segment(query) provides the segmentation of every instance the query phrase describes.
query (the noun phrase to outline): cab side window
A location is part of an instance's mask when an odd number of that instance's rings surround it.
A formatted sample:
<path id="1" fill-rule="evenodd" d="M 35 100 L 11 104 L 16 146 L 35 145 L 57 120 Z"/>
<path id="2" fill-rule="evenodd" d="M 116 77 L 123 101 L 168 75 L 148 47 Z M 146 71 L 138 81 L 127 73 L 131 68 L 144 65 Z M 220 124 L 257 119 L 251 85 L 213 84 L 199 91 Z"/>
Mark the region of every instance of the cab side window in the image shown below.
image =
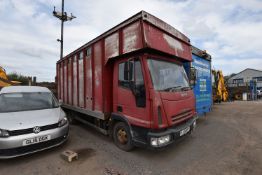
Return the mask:
<path id="1" fill-rule="evenodd" d="M 142 70 L 142 66 L 140 60 L 137 58 L 130 60 L 119 64 L 118 81 L 118 85 L 123 88 L 125 88 L 131 90 L 136 99 L 136 103 L 137 107 L 145 107 L 146 105 L 146 93 L 145 88 L 143 75 Z"/>
<path id="2" fill-rule="evenodd" d="M 142 70 L 142 66 L 140 60 L 139 61 L 138 59 L 134 61 L 135 69 L 134 73 L 135 75 L 135 80 L 133 84 L 134 84 L 133 88 L 133 92 L 136 98 L 136 106 L 139 107 L 145 107 L 146 105 L 146 93 L 145 88 L 143 75 Z"/>
<path id="3" fill-rule="evenodd" d="M 128 61 L 124 62 L 119 64 L 119 70 L 118 75 L 119 73 L 118 85 L 121 87 L 130 89 L 129 81 L 130 75 L 128 75 Z"/>

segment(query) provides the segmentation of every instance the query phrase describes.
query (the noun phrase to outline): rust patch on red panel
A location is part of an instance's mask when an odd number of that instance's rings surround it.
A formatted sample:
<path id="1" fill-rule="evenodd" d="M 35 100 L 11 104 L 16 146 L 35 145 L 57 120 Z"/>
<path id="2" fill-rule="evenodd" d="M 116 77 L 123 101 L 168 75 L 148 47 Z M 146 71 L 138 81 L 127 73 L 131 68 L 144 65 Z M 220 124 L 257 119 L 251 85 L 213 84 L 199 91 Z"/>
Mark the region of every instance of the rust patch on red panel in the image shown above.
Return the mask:
<path id="1" fill-rule="evenodd" d="M 79 107 L 84 108 L 84 72 L 83 67 L 84 69 L 83 58 L 83 52 L 84 51 L 80 52 L 78 64 L 79 66 L 78 70 L 79 80 L 78 78 L 79 86 L 79 92 L 78 90 L 79 96 Z"/>
<path id="2" fill-rule="evenodd" d="M 143 12 L 143 20 L 147 21 L 159 28 L 172 35 L 176 37 L 177 38 L 178 38 L 189 44 L 189 40 L 186 36 L 176 29 L 170 25 L 154 16 L 146 12 Z"/>
<path id="3" fill-rule="evenodd" d="M 84 80 L 83 84 L 84 82 L 83 86 L 84 90 L 83 89 L 84 93 L 84 97 L 83 95 L 84 101 L 84 108 L 86 108 L 86 81 L 87 77 L 86 79 L 87 72 L 86 74 L 87 71 L 86 66 L 86 49 L 84 49 L 83 52 L 83 65 L 84 63 L 83 68 L 84 66 L 83 71 L 83 76 Z"/>
<path id="4" fill-rule="evenodd" d="M 123 29 L 123 53 L 128 53 L 139 49 L 142 48 L 142 39 L 140 23 L 139 21 L 136 22 L 128 26 Z"/>
<path id="5" fill-rule="evenodd" d="M 60 87 L 61 89 L 60 80 L 60 72 L 59 74 L 60 70 L 59 72 L 60 69 L 59 68 L 61 63 L 57 63 L 56 72 L 57 76 L 56 77 L 57 88 L 58 92 L 57 91 L 58 95 L 58 99 L 61 99 L 61 90 Z"/>
<path id="6" fill-rule="evenodd" d="M 64 89 L 63 82 L 64 84 L 63 79 L 63 61 L 60 65 L 59 69 L 59 73 L 60 79 L 59 77 L 60 83 L 60 99 L 63 100 L 64 100 L 64 98 L 63 91 L 64 93 L 63 87 Z"/>
<path id="7" fill-rule="evenodd" d="M 92 53 L 91 52 L 91 48 L 88 48 L 86 52 L 86 59 L 85 57 L 86 61 L 86 108 L 92 110 L 92 89 L 93 85 L 92 84 L 92 61 L 91 57 Z"/>
<path id="8" fill-rule="evenodd" d="M 103 102 L 102 95 L 102 61 L 102 53 L 101 42 L 99 42 L 94 45 L 94 77 L 94 90 L 95 102 L 94 100 L 95 106 L 95 110 L 100 111 L 102 111 L 103 108 L 102 107 Z"/>
<path id="9" fill-rule="evenodd" d="M 78 79 L 77 74 L 77 56 L 75 55 L 73 59 L 73 95 L 72 93 L 73 99 L 73 105 L 76 106 L 78 105 L 77 92 L 77 77 Z"/>
<path id="10" fill-rule="evenodd" d="M 77 59 L 76 63 L 77 61 L 77 92 L 76 90 L 77 95 L 76 93 L 77 99 L 77 106 L 79 106 L 79 53 L 77 53 L 76 57 L 77 57 L 76 61 Z"/>
<path id="11" fill-rule="evenodd" d="M 175 50 L 177 51 L 175 52 L 183 52 L 184 50 L 182 43 L 176 39 L 164 33 L 163 32 L 163 37 L 170 47 L 174 49 Z"/>
<path id="12" fill-rule="evenodd" d="M 67 77 L 68 79 L 67 74 L 67 60 L 65 60 L 64 63 L 64 67 L 62 68 L 64 68 L 63 72 L 64 82 L 64 100 L 62 100 L 66 103 L 68 103 L 67 100 L 67 89 L 68 91 L 67 86 Z"/>
<path id="13" fill-rule="evenodd" d="M 108 59 L 119 55 L 119 34 L 117 33 L 115 33 L 105 38 L 105 64 L 108 60 Z"/>
<path id="14" fill-rule="evenodd" d="M 72 104 L 72 67 L 71 62 L 72 64 L 72 60 L 70 57 L 68 60 L 68 103 L 71 104 Z"/>
<path id="15" fill-rule="evenodd" d="M 192 60 L 191 47 L 188 43 L 182 41 L 177 38 L 166 33 L 165 33 L 157 28 L 154 27 L 148 24 L 146 24 L 144 25 L 145 35 L 145 41 L 147 46 L 153 49 L 159 50 L 160 51 L 165 52 L 183 59 L 190 61 Z"/>

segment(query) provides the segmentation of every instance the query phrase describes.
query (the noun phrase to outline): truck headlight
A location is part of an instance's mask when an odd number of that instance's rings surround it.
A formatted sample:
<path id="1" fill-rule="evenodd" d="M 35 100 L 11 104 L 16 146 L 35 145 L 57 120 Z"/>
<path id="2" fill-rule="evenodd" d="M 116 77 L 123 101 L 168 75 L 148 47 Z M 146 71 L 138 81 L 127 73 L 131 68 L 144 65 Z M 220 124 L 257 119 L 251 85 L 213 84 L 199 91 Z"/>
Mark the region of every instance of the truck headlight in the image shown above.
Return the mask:
<path id="1" fill-rule="evenodd" d="M 170 143 L 171 137 L 170 135 L 167 135 L 165 136 L 160 137 L 156 138 L 152 137 L 151 140 L 151 145 L 155 147 L 157 147 L 167 144 L 169 141 Z"/>
<path id="2" fill-rule="evenodd" d="M 9 134 L 7 130 L 0 129 L 0 137 L 9 137 Z"/>
<path id="3" fill-rule="evenodd" d="M 197 124 L 196 121 L 196 119 L 193 124 L 193 130 L 195 130 Z"/>
<path id="4" fill-rule="evenodd" d="M 65 117 L 59 121 L 58 126 L 61 127 L 67 124 L 68 122 L 67 118 Z"/>

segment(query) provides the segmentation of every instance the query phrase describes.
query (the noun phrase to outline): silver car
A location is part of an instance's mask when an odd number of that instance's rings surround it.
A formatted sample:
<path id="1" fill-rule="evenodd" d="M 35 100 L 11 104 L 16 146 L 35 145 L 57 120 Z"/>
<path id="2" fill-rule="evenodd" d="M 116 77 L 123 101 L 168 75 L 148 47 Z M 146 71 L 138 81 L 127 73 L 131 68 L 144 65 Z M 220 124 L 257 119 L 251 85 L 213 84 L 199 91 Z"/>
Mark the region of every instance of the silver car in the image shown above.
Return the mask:
<path id="1" fill-rule="evenodd" d="M 67 139 L 69 128 L 68 122 L 64 111 L 60 107 L 56 99 L 51 92 L 51 91 L 44 87 L 28 86 L 14 86 L 10 87 L 4 87 L 0 92 L 0 159 L 16 157 L 40 151 L 57 146 L 65 142 Z"/>

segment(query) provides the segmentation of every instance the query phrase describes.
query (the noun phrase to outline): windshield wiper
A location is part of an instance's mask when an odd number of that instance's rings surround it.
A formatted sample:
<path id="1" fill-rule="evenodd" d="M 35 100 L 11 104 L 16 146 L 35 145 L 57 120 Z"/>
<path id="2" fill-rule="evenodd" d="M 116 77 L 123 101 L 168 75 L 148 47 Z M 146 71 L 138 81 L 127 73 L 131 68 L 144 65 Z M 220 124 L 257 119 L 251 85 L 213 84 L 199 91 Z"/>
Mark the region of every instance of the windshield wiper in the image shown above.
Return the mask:
<path id="1" fill-rule="evenodd" d="M 191 89 L 190 87 L 182 87 L 181 90 L 183 91 L 187 91 Z"/>
<path id="2" fill-rule="evenodd" d="M 168 92 L 173 91 L 174 91 L 182 88 L 180 87 L 182 86 L 177 86 L 173 87 L 170 87 L 162 90 L 165 91 L 170 91 Z"/>
<path id="3" fill-rule="evenodd" d="M 190 87 L 174 86 L 176 87 L 170 87 L 162 90 L 165 91 L 171 92 L 179 90 L 183 91 L 187 91 L 191 89 Z"/>

